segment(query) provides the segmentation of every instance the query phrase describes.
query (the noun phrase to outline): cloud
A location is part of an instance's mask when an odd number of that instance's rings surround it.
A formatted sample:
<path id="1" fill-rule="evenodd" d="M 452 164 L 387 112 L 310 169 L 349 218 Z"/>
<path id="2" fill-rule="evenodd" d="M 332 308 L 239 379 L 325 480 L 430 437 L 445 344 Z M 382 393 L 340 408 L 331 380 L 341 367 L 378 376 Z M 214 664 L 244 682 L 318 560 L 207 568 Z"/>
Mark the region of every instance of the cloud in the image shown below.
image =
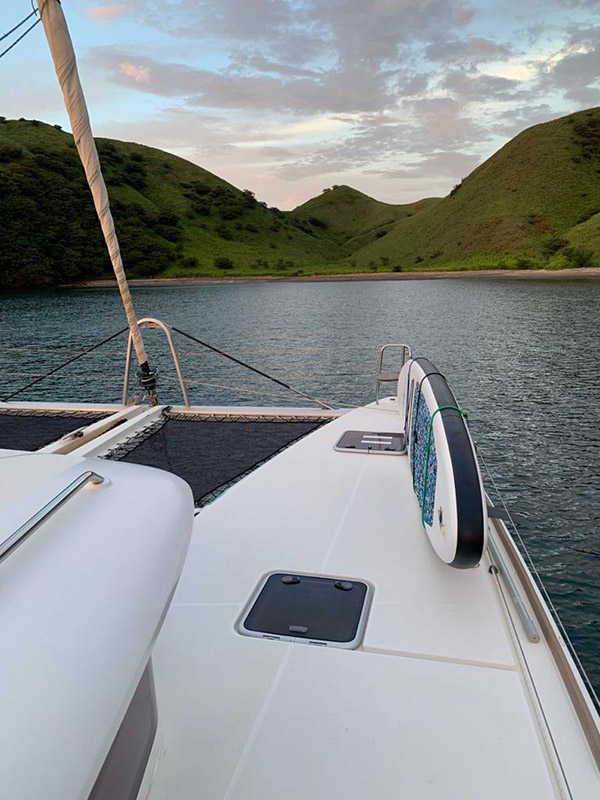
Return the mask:
<path id="1" fill-rule="evenodd" d="M 581 106 L 596 104 L 600 98 L 600 26 L 591 26 L 581 29 L 572 28 L 569 37 L 562 48 L 538 64 L 539 70 L 539 90 L 544 92 L 557 91 L 563 92 L 565 98 Z"/>
<path id="2" fill-rule="evenodd" d="M 467 63 L 473 66 L 479 63 L 508 58 L 511 53 L 511 47 L 507 44 L 499 44 L 485 37 L 470 36 L 463 39 L 456 37 L 438 38 L 424 49 L 424 55 L 429 61 L 447 64 Z"/>
<path id="3" fill-rule="evenodd" d="M 327 32 L 327 41 L 331 42 L 341 63 L 360 63 L 375 68 L 398 58 L 404 46 L 417 42 L 428 41 L 442 30 L 451 31 L 465 27 L 473 17 L 474 9 L 470 3 L 453 0 L 330 0 L 326 4 L 320 0 L 313 0 L 307 4 L 307 16 L 318 28 Z"/>
<path id="4" fill-rule="evenodd" d="M 491 17 L 486 0 L 180 0 L 127 0 L 127 13 L 147 34 L 143 47 L 127 40 L 110 47 L 91 47 L 87 54 L 95 76 L 121 98 L 131 98 L 141 117 L 129 127 L 116 119 L 113 128 L 196 161 L 239 185 L 273 187 L 272 203 L 322 182 L 353 182 L 365 190 L 384 178 L 390 200 L 395 179 L 406 191 L 447 192 L 451 185 L 522 128 L 600 101 L 598 77 L 600 33 L 590 21 L 594 7 L 581 0 L 532 0 L 515 15 L 509 0 L 501 0 Z M 146 41 L 161 43 L 152 50 Z"/>
<path id="5" fill-rule="evenodd" d="M 129 0 L 130 11 L 142 22 L 175 36 L 214 41 L 215 37 L 240 45 L 257 45 L 265 58 L 298 66 L 312 62 L 316 58 L 329 58 L 338 65 L 359 64 L 364 68 L 375 69 L 397 59 L 403 48 L 415 42 L 428 42 L 437 36 L 464 29 L 473 19 L 475 8 L 466 0 L 316 0 L 183 0 Z"/>
<path id="6" fill-rule="evenodd" d="M 563 115 L 563 112 L 555 112 L 548 103 L 540 103 L 538 104 L 528 104 L 514 107 L 505 111 L 490 127 L 492 133 L 504 137 L 513 137 L 527 128 L 540 123 L 546 122 Z"/>
<path id="7" fill-rule="evenodd" d="M 175 2 L 168 0 L 129 0 L 129 5 L 133 14 L 144 24 L 166 32 L 173 36 L 203 40 L 216 37 L 236 41 L 262 41 L 273 38 L 292 28 L 294 23 L 294 11 L 291 3 L 286 0 L 179 0 Z"/>
<path id="8" fill-rule="evenodd" d="M 517 80 L 504 77 L 484 74 L 471 74 L 462 70 L 453 70 L 446 75 L 441 85 L 448 91 L 465 102 L 481 102 L 519 100 L 527 96 L 527 92 L 519 89 L 521 82 Z"/>
<path id="9" fill-rule="evenodd" d="M 486 137 L 485 131 L 474 121 L 470 119 L 463 113 L 461 104 L 455 99 L 448 97 L 435 97 L 411 101 L 407 104 L 413 110 L 422 130 L 427 131 L 430 137 L 440 146 L 451 148 L 453 144 L 464 147 L 468 143 L 480 141 Z"/>
<path id="10" fill-rule="evenodd" d="M 430 153 L 417 162 L 400 169 L 366 170 L 365 174 L 378 175 L 387 180 L 399 180 L 428 178 L 441 176 L 457 180 L 469 174 L 481 162 L 481 156 L 459 152 Z"/>
<path id="11" fill-rule="evenodd" d="M 85 15 L 89 17 L 99 24 L 110 24 L 127 13 L 127 9 L 125 5 L 120 3 L 115 3 L 97 6 L 84 11 Z"/>
<path id="12" fill-rule="evenodd" d="M 150 80 L 150 74 L 151 70 L 149 66 L 145 65 L 135 65 L 129 62 L 124 62 L 119 65 L 119 71 L 121 74 L 131 78 L 136 82 L 148 84 Z"/>
<path id="13" fill-rule="evenodd" d="M 373 112 L 394 104 L 395 98 L 387 84 L 387 75 L 367 72 L 350 66 L 342 72 L 335 70 L 322 71 L 316 78 L 300 77 L 285 78 L 266 74 L 246 75 L 228 71 L 215 71 L 179 63 L 160 62 L 154 59 L 143 58 L 130 51 L 102 47 L 90 49 L 89 59 L 96 65 L 105 70 L 109 80 L 119 85 L 161 97 L 181 98 L 190 106 L 213 108 L 292 111 L 303 114 Z"/>
<path id="14" fill-rule="evenodd" d="M 296 181 L 307 177 L 327 174 L 352 172 L 361 167 L 366 175 L 389 173 L 405 174 L 424 176 L 431 167 L 430 175 L 434 175 L 434 168 L 442 164 L 442 156 L 433 158 L 432 154 L 441 151 L 449 164 L 453 162 L 455 169 L 462 158 L 463 175 L 467 158 L 471 164 L 479 163 L 480 155 L 462 154 L 462 151 L 489 138 L 487 130 L 462 117 L 457 103 L 449 98 L 438 101 L 408 103 L 402 121 L 391 121 L 378 126 L 357 126 L 336 139 L 320 145 L 297 150 L 295 158 L 287 161 L 276 168 L 276 174 L 286 180 Z M 417 164 L 422 164 L 423 170 L 415 172 Z"/>

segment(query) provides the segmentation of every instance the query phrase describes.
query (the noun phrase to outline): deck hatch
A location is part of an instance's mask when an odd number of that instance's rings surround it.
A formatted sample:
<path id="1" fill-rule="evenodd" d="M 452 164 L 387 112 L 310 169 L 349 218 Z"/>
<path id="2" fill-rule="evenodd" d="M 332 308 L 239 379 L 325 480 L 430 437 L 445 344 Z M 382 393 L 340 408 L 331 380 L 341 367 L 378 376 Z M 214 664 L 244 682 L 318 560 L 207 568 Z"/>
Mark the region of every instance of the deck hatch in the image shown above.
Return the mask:
<path id="1" fill-rule="evenodd" d="M 396 432 L 384 432 L 362 431 L 349 430 L 344 433 L 337 442 L 334 449 L 341 452 L 356 452 L 378 454 L 399 454 L 404 453 L 405 449 L 404 442 L 404 434 Z"/>
<path id="2" fill-rule="evenodd" d="M 370 588 L 365 582 L 344 578 L 278 572 L 270 575 L 263 582 L 238 630 L 246 635 L 312 643 L 348 648 L 355 647 L 360 641 L 366 620 Z"/>

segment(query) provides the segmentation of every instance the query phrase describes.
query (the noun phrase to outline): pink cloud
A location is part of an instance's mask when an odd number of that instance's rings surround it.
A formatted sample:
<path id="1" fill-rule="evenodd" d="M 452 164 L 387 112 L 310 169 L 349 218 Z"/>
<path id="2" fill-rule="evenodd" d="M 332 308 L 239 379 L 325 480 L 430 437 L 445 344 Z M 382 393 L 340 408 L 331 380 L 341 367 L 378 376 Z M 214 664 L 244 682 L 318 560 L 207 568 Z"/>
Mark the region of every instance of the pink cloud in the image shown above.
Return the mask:
<path id="1" fill-rule="evenodd" d="M 110 24 L 116 19 L 124 15 L 127 10 L 125 5 L 120 3 L 102 5 L 89 9 L 84 13 L 99 24 Z"/>
<path id="2" fill-rule="evenodd" d="M 130 62 L 124 62 L 119 65 L 119 70 L 122 74 L 132 78 L 137 82 L 145 83 L 149 82 L 150 76 L 150 67 L 145 65 L 135 65 Z"/>

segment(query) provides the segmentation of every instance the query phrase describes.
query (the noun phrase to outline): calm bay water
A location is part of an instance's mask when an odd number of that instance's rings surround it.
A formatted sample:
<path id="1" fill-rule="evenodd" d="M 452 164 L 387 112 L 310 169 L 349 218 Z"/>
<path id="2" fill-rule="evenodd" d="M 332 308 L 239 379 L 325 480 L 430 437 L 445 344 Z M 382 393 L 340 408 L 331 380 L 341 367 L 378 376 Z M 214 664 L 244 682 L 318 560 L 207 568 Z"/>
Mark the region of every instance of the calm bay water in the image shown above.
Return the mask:
<path id="1" fill-rule="evenodd" d="M 514 516 L 545 584 L 595 686 L 600 688 L 600 406 L 600 364 L 598 322 L 600 281 L 464 280 L 439 281 L 288 283 L 133 289 L 136 314 L 161 318 L 334 405 L 355 405 L 372 400 L 378 347 L 388 341 L 411 343 L 415 353 L 427 355 L 448 378 L 462 407 L 468 412 L 473 434 Z M 0 294 L 0 398 L 126 325 L 116 290 L 80 290 Z M 181 338 L 176 341 L 193 404 L 298 405 L 298 398 Z M 114 401 L 120 398 L 126 338 L 122 336 L 18 397 L 24 400 Z M 180 402 L 175 376 L 160 333 L 148 332 L 145 336 L 151 360 L 161 371 L 159 394 L 161 402 Z"/>

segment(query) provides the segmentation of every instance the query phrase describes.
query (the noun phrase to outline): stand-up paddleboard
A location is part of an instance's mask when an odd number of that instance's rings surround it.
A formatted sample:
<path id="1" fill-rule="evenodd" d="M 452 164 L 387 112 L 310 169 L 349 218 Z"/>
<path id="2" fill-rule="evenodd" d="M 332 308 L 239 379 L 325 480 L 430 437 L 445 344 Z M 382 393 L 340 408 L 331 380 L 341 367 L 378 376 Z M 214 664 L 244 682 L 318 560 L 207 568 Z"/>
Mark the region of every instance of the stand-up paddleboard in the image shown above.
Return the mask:
<path id="1" fill-rule="evenodd" d="M 424 357 L 408 360 L 399 377 L 399 396 L 405 419 L 405 434 L 414 488 L 423 525 L 435 551 L 443 561 L 456 568 L 470 568 L 479 564 L 487 539 L 487 509 L 483 487 L 472 440 L 469 433 L 465 417 L 445 379 L 433 364 Z"/>

